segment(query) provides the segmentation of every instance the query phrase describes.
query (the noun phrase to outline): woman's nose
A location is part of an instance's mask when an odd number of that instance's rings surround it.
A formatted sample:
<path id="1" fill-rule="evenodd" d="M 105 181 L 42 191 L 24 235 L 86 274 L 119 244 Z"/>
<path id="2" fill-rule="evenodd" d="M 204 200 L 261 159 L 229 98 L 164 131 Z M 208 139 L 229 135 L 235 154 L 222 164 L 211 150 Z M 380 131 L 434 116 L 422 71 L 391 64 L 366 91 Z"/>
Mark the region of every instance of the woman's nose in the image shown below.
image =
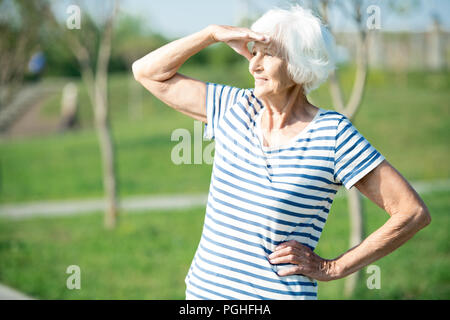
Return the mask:
<path id="1" fill-rule="evenodd" d="M 250 59 L 249 67 L 250 71 L 257 71 L 262 70 L 262 60 L 258 54 L 254 56 L 253 56 L 251 60 Z"/>

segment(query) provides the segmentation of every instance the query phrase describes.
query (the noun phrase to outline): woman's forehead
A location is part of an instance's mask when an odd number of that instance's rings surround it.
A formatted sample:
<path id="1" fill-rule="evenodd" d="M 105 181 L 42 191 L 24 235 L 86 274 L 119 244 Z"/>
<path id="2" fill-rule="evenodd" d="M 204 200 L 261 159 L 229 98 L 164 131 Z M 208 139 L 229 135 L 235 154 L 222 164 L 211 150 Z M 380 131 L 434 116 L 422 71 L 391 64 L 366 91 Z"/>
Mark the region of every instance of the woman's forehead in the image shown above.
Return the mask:
<path id="1" fill-rule="evenodd" d="M 270 54 L 282 57 L 282 53 L 279 46 L 274 42 L 266 43 L 257 42 L 253 42 L 253 46 L 249 48 L 251 49 L 249 50 L 256 50 L 270 53 Z"/>
<path id="2" fill-rule="evenodd" d="M 259 50 L 265 50 L 263 51 L 271 50 L 271 51 L 276 49 L 276 48 L 275 44 L 271 43 L 267 44 L 268 43 L 253 42 L 251 48 L 253 48 Z"/>

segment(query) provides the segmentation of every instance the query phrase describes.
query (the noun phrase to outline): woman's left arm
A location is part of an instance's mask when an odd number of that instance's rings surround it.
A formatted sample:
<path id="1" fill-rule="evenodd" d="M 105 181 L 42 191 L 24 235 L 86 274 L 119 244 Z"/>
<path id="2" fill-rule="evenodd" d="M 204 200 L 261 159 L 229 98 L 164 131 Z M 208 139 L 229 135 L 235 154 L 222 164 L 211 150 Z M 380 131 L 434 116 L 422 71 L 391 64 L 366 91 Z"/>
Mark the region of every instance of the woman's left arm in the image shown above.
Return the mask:
<path id="1" fill-rule="evenodd" d="M 302 274 L 321 281 L 327 281 L 342 278 L 364 267 L 394 251 L 431 222 L 430 214 L 424 202 L 402 175 L 385 160 L 383 162 L 361 179 L 354 186 L 362 193 L 390 215 L 388 221 L 381 227 L 371 234 L 362 242 L 335 259 L 330 260 L 322 259 L 308 248 L 295 241 L 291 241 L 280 244 L 269 257 L 271 263 L 293 263 L 299 266 L 284 271 L 280 271 L 279 275 Z"/>

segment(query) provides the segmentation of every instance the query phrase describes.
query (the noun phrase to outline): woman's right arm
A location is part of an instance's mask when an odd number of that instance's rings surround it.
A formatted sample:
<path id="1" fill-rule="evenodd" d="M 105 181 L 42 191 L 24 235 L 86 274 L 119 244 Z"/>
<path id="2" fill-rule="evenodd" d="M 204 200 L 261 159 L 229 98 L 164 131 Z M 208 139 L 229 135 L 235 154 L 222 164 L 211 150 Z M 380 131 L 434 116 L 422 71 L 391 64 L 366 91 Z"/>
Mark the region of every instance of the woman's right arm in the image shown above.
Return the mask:
<path id="1" fill-rule="evenodd" d="M 215 42 L 212 36 L 211 27 L 209 26 L 198 32 L 171 42 L 156 50 L 151 52 L 133 63 L 132 68 L 135 79 L 143 85 L 148 90 L 159 99 L 171 107 L 197 120 L 206 122 L 206 109 L 204 100 L 206 96 L 206 86 L 204 82 L 177 73 L 178 70 L 187 59 L 196 53 Z"/>
<path id="2" fill-rule="evenodd" d="M 186 60 L 192 56 L 213 43 L 221 41 L 225 42 L 237 52 L 249 59 L 250 55 L 247 48 L 247 43 L 251 41 L 260 41 L 265 38 L 247 29 L 227 26 L 210 25 L 200 31 L 185 37 L 178 39 L 163 46 L 141 58 L 133 63 L 132 68 L 135 79 L 159 99 L 171 107 L 197 120 L 207 123 L 206 114 L 206 83 L 202 81 L 188 77 L 177 72 Z"/>

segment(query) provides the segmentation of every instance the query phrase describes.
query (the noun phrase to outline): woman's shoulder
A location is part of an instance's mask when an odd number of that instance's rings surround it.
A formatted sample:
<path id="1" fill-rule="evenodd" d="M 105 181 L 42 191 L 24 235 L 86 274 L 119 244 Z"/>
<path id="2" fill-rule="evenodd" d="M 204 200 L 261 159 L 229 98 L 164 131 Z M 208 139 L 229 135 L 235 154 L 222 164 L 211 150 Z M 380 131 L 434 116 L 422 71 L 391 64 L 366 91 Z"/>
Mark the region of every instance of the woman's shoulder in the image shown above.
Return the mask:
<path id="1" fill-rule="evenodd" d="M 320 120 L 327 121 L 332 121 L 337 123 L 346 122 L 350 122 L 350 120 L 343 114 L 334 110 L 324 108 L 320 108 Z"/>
<path id="2" fill-rule="evenodd" d="M 353 129 L 353 125 L 349 118 L 345 115 L 337 111 L 329 109 L 320 108 L 320 115 L 316 121 L 315 130 L 321 131 L 324 135 L 333 135 L 339 137 L 342 133 L 342 131 L 346 131 L 349 129 Z"/>

